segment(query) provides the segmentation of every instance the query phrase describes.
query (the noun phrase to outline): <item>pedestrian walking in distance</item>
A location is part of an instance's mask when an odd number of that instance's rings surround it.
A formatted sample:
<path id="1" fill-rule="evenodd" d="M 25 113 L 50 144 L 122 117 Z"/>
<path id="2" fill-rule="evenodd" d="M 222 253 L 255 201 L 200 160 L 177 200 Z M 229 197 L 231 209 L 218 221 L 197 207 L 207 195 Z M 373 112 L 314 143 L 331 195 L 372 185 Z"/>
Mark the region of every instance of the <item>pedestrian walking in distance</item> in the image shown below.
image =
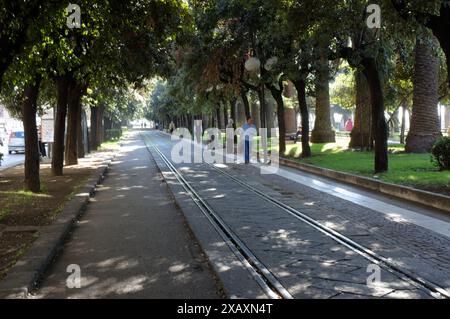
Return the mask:
<path id="1" fill-rule="evenodd" d="M 169 128 L 170 134 L 173 134 L 173 132 L 175 129 L 175 125 L 173 121 L 171 121 L 169 125 Z"/>
<path id="2" fill-rule="evenodd" d="M 251 144 L 253 137 L 254 133 L 252 129 L 256 130 L 256 126 L 253 124 L 253 120 L 251 116 L 250 115 L 247 119 L 246 123 L 242 126 L 244 137 L 244 150 L 245 164 L 249 164 L 250 162 L 250 156 Z"/>

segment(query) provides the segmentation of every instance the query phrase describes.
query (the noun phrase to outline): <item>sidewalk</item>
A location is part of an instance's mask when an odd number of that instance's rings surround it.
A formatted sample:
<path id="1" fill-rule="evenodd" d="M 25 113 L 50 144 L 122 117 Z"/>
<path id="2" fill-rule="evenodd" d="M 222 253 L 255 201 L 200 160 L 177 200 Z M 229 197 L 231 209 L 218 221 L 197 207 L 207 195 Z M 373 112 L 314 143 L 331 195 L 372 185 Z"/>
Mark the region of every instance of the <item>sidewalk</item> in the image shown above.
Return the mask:
<path id="1" fill-rule="evenodd" d="M 93 202 L 89 204 L 86 213 L 73 233 L 72 237 L 66 244 L 62 253 L 49 271 L 40 288 L 36 293 L 36 298 L 219 298 L 216 283 L 195 241 L 188 230 L 183 217 L 170 198 L 166 187 L 158 170 L 137 133 L 132 133 L 129 139 L 125 141 L 120 153 L 111 167 L 107 177 L 94 198 Z M 69 289 L 65 283 L 69 275 L 66 271 L 69 265 L 78 265 L 81 270 L 81 288 Z"/>

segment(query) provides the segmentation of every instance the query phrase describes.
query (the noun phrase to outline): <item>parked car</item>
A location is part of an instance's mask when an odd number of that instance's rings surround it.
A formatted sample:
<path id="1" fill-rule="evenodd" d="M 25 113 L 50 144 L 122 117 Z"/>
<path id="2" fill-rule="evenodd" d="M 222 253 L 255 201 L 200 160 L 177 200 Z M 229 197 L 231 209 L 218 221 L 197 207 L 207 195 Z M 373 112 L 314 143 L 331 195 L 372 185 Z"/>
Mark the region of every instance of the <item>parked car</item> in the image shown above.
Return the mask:
<path id="1" fill-rule="evenodd" d="M 8 153 L 11 154 L 14 152 L 18 153 L 19 152 L 25 152 L 25 145 L 24 132 L 22 131 L 13 131 L 10 136 L 9 138 L 8 149 Z"/>

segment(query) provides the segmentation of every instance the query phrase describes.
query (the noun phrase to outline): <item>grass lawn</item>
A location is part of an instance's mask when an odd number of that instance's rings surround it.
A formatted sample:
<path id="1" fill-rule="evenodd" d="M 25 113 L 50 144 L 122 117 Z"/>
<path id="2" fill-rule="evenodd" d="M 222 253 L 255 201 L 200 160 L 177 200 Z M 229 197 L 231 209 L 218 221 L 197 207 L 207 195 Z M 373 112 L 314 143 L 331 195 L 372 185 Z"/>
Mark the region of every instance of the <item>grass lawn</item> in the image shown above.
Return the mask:
<path id="1" fill-rule="evenodd" d="M 450 171 L 441 172 L 431 163 L 431 154 L 408 154 L 404 153 L 404 146 L 399 144 L 389 145 L 389 172 L 377 175 L 376 178 L 388 182 L 410 186 L 443 193 L 450 195 Z M 288 144 L 286 155 L 300 162 L 315 165 L 321 167 L 370 177 L 374 177 L 373 171 L 374 161 L 374 155 L 370 152 L 360 152 L 347 149 L 348 139 L 339 139 L 337 143 L 323 144 L 313 144 L 312 149 L 313 157 L 308 159 L 302 159 L 298 158 L 301 152 L 301 144 Z"/>
<path id="2" fill-rule="evenodd" d="M 116 139 L 108 141 L 107 141 L 101 144 L 99 147 L 98 151 L 116 151 L 120 149 L 120 139 Z"/>
<path id="3" fill-rule="evenodd" d="M 73 197 L 77 189 L 85 184 L 87 180 L 99 165 L 95 162 L 65 168 L 63 176 L 54 177 L 51 173 L 50 164 L 42 164 L 40 172 L 42 192 L 37 194 L 23 190 L 23 166 L 13 167 L 0 172 L 0 281 L 37 237 L 40 228 L 51 224 L 55 219 L 69 199 Z"/>

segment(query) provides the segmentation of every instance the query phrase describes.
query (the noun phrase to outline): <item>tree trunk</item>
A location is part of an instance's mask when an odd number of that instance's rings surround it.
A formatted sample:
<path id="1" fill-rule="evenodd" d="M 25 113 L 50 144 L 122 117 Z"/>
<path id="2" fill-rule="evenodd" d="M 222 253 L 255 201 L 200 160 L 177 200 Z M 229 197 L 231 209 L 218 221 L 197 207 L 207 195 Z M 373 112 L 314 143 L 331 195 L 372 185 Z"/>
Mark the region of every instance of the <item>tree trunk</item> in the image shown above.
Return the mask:
<path id="1" fill-rule="evenodd" d="M 297 91 L 297 95 L 299 104 L 299 108 L 301 117 L 302 133 L 302 157 L 307 158 L 312 156 L 310 145 L 309 135 L 310 131 L 309 126 L 309 114 L 306 97 L 306 85 L 305 81 L 301 80 L 295 80 L 297 81 L 292 81 Z"/>
<path id="2" fill-rule="evenodd" d="M 241 90 L 241 96 L 244 106 L 245 115 L 246 119 L 251 116 L 250 111 L 250 107 L 247 95 L 247 92 L 243 90 Z"/>
<path id="3" fill-rule="evenodd" d="M 83 112 L 81 104 L 80 103 L 80 107 L 76 110 L 78 111 L 77 118 L 78 118 L 77 129 L 77 152 L 78 158 L 84 158 L 85 156 L 84 138 L 83 125 Z"/>
<path id="4" fill-rule="evenodd" d="M 91 111 L 90 124 L 90 146 L 91 150 L 95 151 L 97 150 L 99 146 L 98 141 L 98 107 L 94 106 L 89 107 Z"/>
<path id="5" fill-rule="evenodd" d="M 267 109 L 267 105 L 265 95 L 265 87 L 263 84 L 259 90 L 258 89 L 258 94 L 260 102 L 260 110 L 259 108 L 260 114 L 260 127 L 263 128 L 267 128 L 268 130 L 268 137 L 270 138 L 271 133 L 267 124 L 267 113 L 266 115 Z"/>
<path id="6" fill-rule="evenodd" d="M 194 119 L 194 115 L 193 117 L 192 115 L 188 117 L 188 127 L 191 134 L 192 136 L 193 134 Z"/>
<path id="7" fill-rule="evenodd" d="M 101 147 L 100 146 L 104 141 L 104 125 L 103 120 L 105 108 L 106 107 L 102 104 L 101 103 L 98 107 L 97 114 L 97 124 L 96 126 L 97 130 L 97 134 L 96 139 L 97 147 Z"/>
<path id="8" fill-rule="evenodd" d="M 40 178 L 39 174 L 40 164 L 40 157 L 38 143 L 38 135 L 36 121 L 37 104 L 38 92 L 39 94 L 40 79 L 38 79 L 35 84 L 26 86 L 24 92 L 24 98 L 22 102 L 22 114 L 25 137 L 25 167 L 24 176 L 25 174 L 24 184 L 25 190 L 27 190 L 35 193 L 40 191 Z"/>
<path id="9" fill-rule="evenodd" d="M 223 128 L 227 128 L 226 127 L 228 123 L 229 118 L 228 111 L 228 105 L 226 101 L 223 104 L 223 110 L 222 108 L 223 114 L 223 118 L 224 122 L 222 123 L 224 123 Z"/>
<path id="10" fill-rule="evenodd" d="M 279 155 L 284 156 L 286 152 L 286 135 L 285 114 L 284 103 L 282 93 L 283 93 L 283 89 L 282 84 L 280 87 L 282 88 L 278 89 L 273 85 L 270 85 L 269 88 L 273 97 L 275 100 L 277 104 L 277 112 L 279 132 Z"/>
<path id="11" fill-rule="evenodd" d="M 69 80 L 67 76 L 56 78 L 57 92 L 57 96 L 56 115 L 55 119 L 53 151 L 52 164 L 52 176 L 63 176 L 64 156 L 64 143 L 66 123 L 67 106 L 68 100 L 69 84 Z"/>
<path id="12" fill-rule="evenodd" d="M 235 130 L 236 128 L 237 123 L 236 112 L 236 99 L 232 99 L 230 102 L 230 114 L 231 118 L 233 121 L 233 126 Z"/>
<path id="13" fill-rule="evenodd" d="M 316 143 L 332 143 L 336 141 L 335 137 L 335 133 L 333 129 L 332 130 L 331 117 L 329 83 L 329 75 L 330 71 L 327 57 L 322 57 L 320 61 L 320 66 L 317 72 L 316 87 L 316 117 L 314 130 L 312 131 L 311 142 Z"/>
<path id="14" fill-rule="evenodd" d="M 429 152 L 437 139 L 442 136 L 440 129 L 440 125 L 438 111 L 439 93 L 438 95 L 439 83 L 439 58 L 433 51 L 428 44 L 423 42 L 418 38 L 416 43 L 415 56 L 414 89 L 411 125 L 406 141 L 405 151 L 411 153 L 425 153 Z"/>
<path id="15" fill-rule="evenodd" d="M 243 125 L 246 121 L 245 108 L 243 103 L 239 101 L 238 101 L 236 105 L 236 124 L 238 127 Z"/>
<path id="16" fill-rule="evenodd" d="M 217 120 L 217 121 L 216 125 L 217 124 L 216 128 L 221 129 L 222 129 L 221 122 L 222 124 L 221 111 L 221 106 L 219 102 L 216 108 L 216 116 L 215 116 Z"/>
<path id="17" fill-rule="evenodd" d="M 382 83 L 375 58 L 364 58 L 362 61 L 363 71 L 368 83 L 370 92 L 372 108 L 372 116 L 374 136 L 375 146 L 375 173 L 379 173 L 388 171 L 388 129 L 385 117 L 384 98 L 383 94 Z"/>
<path id="18" fill-rule="evenodd" d="M 81 112 L 81 90 L 80 85 L 76 84 L 69 89 L 68 108 L 67 133 L 66 137 L 65 158 L 65 162 L 66 166 L 77 165 L 78 163 L 78 148 L 77 144 L 78 136 L 78 129 L 79 115 Z"/>
<path id="19" fill-rule="evenodd" d="M 407 102 L 405 101 L 402 106 L 402 119 L 400 137 L 400 142 L 401 144 L 405 144 L 405 139 L 406 121 L 406 116 L 407 106 Z"/>
<path id="20" fill-rule="evenodd" d="M 285 121 L 286 133 L 288 134 L 292 133 L 296 133 L 298 127 L 296 119 L 297 113 L 295 108 L 285 108 Z"/>
<path id="21" fill-rule="evenodd" d="M 354 126 L 352 131 L 350 135 L 351 137 L 349 147 L 356 149 L 358 148 L 362 150 L 370 150 L 373 145 L 371 115 L 371 107 L 370 94 L 366 78 L 364 76 L 360 71 L 355 74 L 356 100 L 356 108 Z"/>
<path id="22" fill-rule="evenodd" d="M 253 121 L 258 130 L 261 127 L 260 115 L 259 104 L 254 101 L 252 101 L 251 106 L 251 115 L 253 119 Z"/>
<path id="23" fill-rule="evenodd" d="M 107 139 L 107 135 L 106 132 L 112 128 L 112 123 L 111 119 L 107 116 L 104 116 L 103 119 L 104 125 L 104 129 L 103 130 L 104 132 L 103 135 L 105 141 Z M 174 120 L 174 123 L 178 129 L 178 122 L 176 117 Z"/>

